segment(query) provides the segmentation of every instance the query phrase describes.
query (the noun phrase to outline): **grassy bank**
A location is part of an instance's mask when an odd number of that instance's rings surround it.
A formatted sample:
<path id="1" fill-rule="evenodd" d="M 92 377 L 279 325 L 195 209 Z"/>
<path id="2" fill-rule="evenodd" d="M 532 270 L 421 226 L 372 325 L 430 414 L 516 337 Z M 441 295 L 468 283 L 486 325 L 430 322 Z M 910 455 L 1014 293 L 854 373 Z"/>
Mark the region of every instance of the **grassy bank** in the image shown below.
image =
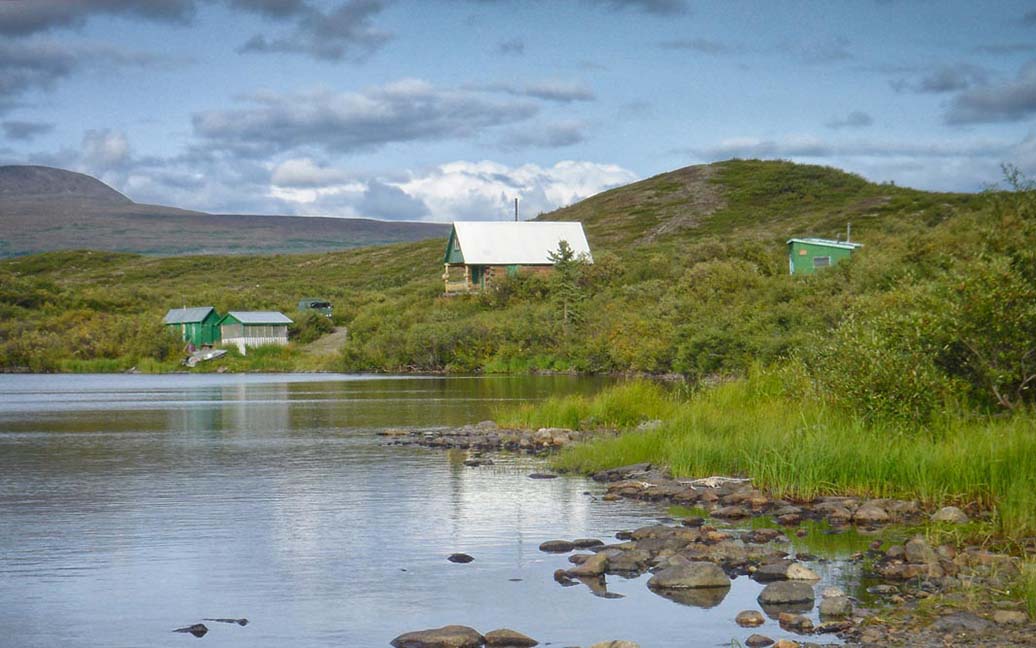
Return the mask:
<path id="1" fill-rule="evenodd" d="M 1027 411 L 1003 418 L 971 418 L 960 415 L 945 416 L 918 430 L 850 415 L 815 395 L 801 370 L 794 369 L 754 371 L 746 378 L 707 388 L 687 397 L 667 393 L 663 387 L 646 383 L 634 383 L 606 390 L 594 398 L 563 398 L 502 414 L 500 419 L 509 424 L 540 426 L 614 426 L 629 430 L 623 435 L 567 449 L 557 460 L 558 468 L 586 472 L 644 461 L 666 465 L 678 476 L 739 475 L 752 477 L 756 484 L 781 496 L 809 498 L 826 493 L 916 499 L 930 505 L 975 503 L 995 513 L 994 525 L 1008 539 L 1036 535 L 1036 419 Z M 661 418 L 662 424 L 643 431 L 634 430 L 637 422 Z"/>
<path id="2" fill-rule="evenodd" d="M 348 371 L 504 372 L 556 371 L 682 373 L 694 379 L 743 370 L 751 360 L 774 361 L 805 343 L 812 332 L 829 330 L 851 305 L 879 298 L 903 285 L 913 286 L 942 267 L 947 252 L 966 258 L 980 248 L 972 239 L 989 201 L 981 195 L 932 193 L 872 183 L 835 169 L 781 162 L 731 161 L 675 171 L 612 190 L 550 214 L 545 219 L 583 221 L 596 263 L 579 269 L 573 286 L 528 275 L 506 282 L 488 294 L 443 298 L 441 281 L 444 240 L 302 255 L 156 257 L 100 252 L 58 252 L 0 261 L 0 368 L 66 372 L 93 360 L 104 371 L 143 366 L 145 359 L 176 365 L 182 345 L 163 337 L 160 322 L 167 309 L 187 305 L 212 305 L 218 310 L 280 310 L 293 317 L 299 298 L 316 295 L 335 303 L 335 326 L 349 328 L 348 342 L 325 352 L 325 367 Z M 788 277 L 786 241 L 790 236 L 837 236 L 849 221 L 867 247 L 857 260 L 813 277 Z M 310 359 L 299 356 L 292 368 L 304 370 Z"/>

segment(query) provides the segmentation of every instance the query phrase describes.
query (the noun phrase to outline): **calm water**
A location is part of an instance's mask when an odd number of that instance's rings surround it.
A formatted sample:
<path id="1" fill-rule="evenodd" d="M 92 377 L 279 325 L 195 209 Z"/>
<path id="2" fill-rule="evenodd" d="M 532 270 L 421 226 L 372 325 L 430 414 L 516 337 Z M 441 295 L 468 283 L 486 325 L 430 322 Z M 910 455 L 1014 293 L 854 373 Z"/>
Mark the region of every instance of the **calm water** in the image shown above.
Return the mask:
<path id="1" fill-rule="evenodd" d="M 600 388 L 601 381 L 564 377 L 516 378 L 376 378 L 349 376 L 0 376 L 0 646 L 186 646 L 198 641 L 219 646 L 383 646 L 403 631 L 459 623 L 483 630 L 509 626 L 556 646 L 577 646 L 620 637 L 648 647 L 727 645 L 750 634 L 731 622 L 738 610 L 753 608 L 760 586 L 740 577 L 720 605 L 707 610 L 675 603 L 648 592 L 645 581 L 609 577 L 609 589 L 626 598 L 599 598 L 584 587 L 562 588 L 552 581 L 552 571 L 568 565 L 564 557 L 539 553 L 538 543 L 553 538 L 596 537 L 608 540 L 616 530 L 644 525 L 665 512 L 642 503 L 602 503 L 600 486 L 584 479 L 530 480 L 527 473 L 544 467 L 534 459 L 502 457 L 492 467 L 466 468 L 459 454 L 382 445 L 375 432 L 383 427 L 452 425 L 487 419 L 500 404 Z M 248 617 L 247 627 L 210 622 L 204 639 L 169 632 L 207 617 Z M 444 558 L 457 550 L 473 554 L 476 562 L 456 566 Z M 774 638 L 787 636 L 771 621 L 761 629 Z M 847 577 L 836 565 L 824 575 L 832 580 Z"/>

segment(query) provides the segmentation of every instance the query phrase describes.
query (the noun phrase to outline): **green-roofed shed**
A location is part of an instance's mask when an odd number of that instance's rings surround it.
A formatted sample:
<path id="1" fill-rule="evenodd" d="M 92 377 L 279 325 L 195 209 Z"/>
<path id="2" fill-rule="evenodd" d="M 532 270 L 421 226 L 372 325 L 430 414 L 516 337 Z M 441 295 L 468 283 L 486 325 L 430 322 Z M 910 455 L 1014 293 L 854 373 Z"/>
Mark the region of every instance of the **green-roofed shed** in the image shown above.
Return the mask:
<path id="1" fill-rule="evenodd" d="M 212 306 L 170 309 L 163 319 L 163 324 L 169 327 L 175 327 L 179 330 L 183 341 L 192 343 L 196 346 L 213 345 L 220 341 L 219 321 L 220 317 Z"/>
<path id="2" fill-rule="evenodd" d="M 831 266 L 842 260 L 849 258 L 856 249 L 862 247 L 861 243 L 814 238 L 794 238 L 788 240 L 789 270 L 792 275 L 812 274 L 818 269 Z"/>

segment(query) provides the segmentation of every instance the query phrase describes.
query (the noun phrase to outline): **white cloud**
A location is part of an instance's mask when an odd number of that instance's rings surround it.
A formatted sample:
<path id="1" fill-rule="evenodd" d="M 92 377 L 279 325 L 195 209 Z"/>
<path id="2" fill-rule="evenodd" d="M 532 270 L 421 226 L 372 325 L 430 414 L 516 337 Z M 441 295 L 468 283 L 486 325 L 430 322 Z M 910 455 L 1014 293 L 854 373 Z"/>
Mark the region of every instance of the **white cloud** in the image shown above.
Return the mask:
<path id="1" fill-rule="evenodd" d="M 280 163 L 274 168 L 271 178 L 273 184 L 282 188 L 292 188 L 323 187 L 328 185 L 348 183 L 351 179 L 351 175 L 343 170 L 330 167 L 315 162 L 310 158 L 291 158 Z"/>
<path id="2" fill-rule="evenodd" d="M 522 218 L 528 219 L 540 213 L 573 203 L 608 188 L 636 180 L 638 175 L 619 166 L 582 161 L 561 161 L 547 168 L 532 164 L 513 167 L 490 161 L 458 161 L 411 173 L 405 179 L 362 178 L 308 159 L 293 159 L 278 165 L 273 172 L 270 196 L 280 201 L 296 214 L 348 217 L 371 217 L 387 219 L 417 219 L 435 221 L 470 220 L 507 220 L 513 216 L 513 198 L 519 198 Z"/>
<path id="3" fill-rule="evenodd" d="M 431 220 L 506 220 L 511 218 L 514 198 L 520 199 L 522 217 L 528 219 L 538 214 L 570 204 L 611 187 L 637 180 L 636 174 L 617 165 L 580 161 L 561 161 L 548 168 L 530 164 L 513 167 L 490 161 L 459 161 L 441 165 L 398 185 L 406 193 L 421 200 L 428 206 Z"/>

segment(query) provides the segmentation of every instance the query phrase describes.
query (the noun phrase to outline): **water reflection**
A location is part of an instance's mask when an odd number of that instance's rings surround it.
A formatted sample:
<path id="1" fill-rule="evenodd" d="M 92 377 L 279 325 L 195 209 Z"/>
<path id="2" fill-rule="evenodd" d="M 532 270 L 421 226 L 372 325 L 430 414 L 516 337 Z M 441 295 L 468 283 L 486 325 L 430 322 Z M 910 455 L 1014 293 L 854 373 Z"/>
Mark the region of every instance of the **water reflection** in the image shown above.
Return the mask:
<path id="1" fill-rule="evenodd" d="M 597 501 L 583 492 L 600 493 L 600 486 L 581 479 L 531 480 L 526 475 L 543 467 L 531 458 L 501 456 L 493 466 L 465 468 L 462 455 L 381 445 L 373 430 L 387 426 L 451 425 L 487 419 L 501 403 L 597 389 L 601 382 L 562 377 L 483 379 L 381 379 L 317 376 L 0 376 L 0 627 L 18 633 L 18 646 L 180 646 L 191 637 L 169 632 L 207 618 L 249 618 L 248 627 L 211 624 L 204 640 L 228 647 L 302 645 L 380 646 L 402 631 L 458 623 L 486 630 L 507 625 L 557 645 L 585 645 L 620 637 L 659 647 L 684 645 L 688 626 L 705 645 L 743 638 L 730 621 L 741 608 L 753 606 L 760 587 L 744 578 L 734 582 L 727 597 L 678 606 L 647 591 L 645 579 L 611 578 L 604 586 L 561 588 L 551 578 L 554 570 L 568 565 L 565 557 L 539 553 L 538 543 L 551 538 L 612 537 L 617 530 L 641 527 L 660 512 L 649 504 Z M 476 561 L 459 566 L 444 559 L 453 552 L 470 553 Z"/>
<path id="2" fill-rule="evenodd" d="M 708 609 L 720 605 L 730 591 L 729 587 L 722 588 L 715 587 L 713 588 L 678 589 L 652 589 L 651 591 L 657 595 L 682 605 Z"/>

